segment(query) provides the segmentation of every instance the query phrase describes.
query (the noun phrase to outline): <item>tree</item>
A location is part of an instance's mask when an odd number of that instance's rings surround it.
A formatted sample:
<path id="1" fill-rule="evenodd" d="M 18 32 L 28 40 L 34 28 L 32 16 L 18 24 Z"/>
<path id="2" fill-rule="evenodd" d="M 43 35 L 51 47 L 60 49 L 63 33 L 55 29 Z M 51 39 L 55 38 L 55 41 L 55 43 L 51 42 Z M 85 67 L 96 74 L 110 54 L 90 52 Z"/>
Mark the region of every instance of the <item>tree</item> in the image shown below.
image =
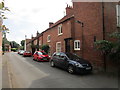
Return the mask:
<path id="1" fill-rule="evenodd" d="M 104 57 L 104 69 L 106 72 L 106 60 L 109 59 L 113 61 L 114 61 L 114 63 L 118 64 L 119 67 L 116 68 L 120 68 L 120 66 L 120 65 L 119 65 L 120 63 L 120 32 L 115 32 L 109 35 L 111 39 L 112 37 L 114 40 L 114 41 L 100 40 L 96 42 L 95 43 L 96 48 L 102 52 Z"/>
<path id="2" fill-rule="evenodd" d="M 21 50 L 24 50 L 24 46 L 19 46 L 20 51 Z"/>
<path id="3" fill-rule="evenodd" d="M 5 51 L 5 44 L 9 44 L 11 43 L 7 40 L 8 39 L 4 37 L 2 40 L 3 44 L 2 42 L 2 50 Z"/>
<path id="4" fill-rule="evenodd" d="M 7 17 L 5 17 L 4 12 L 7 11 L 11 11 L 7 8 L 9 7 L 5 7 L 4 2 L 0 2 L 0 16 L 1 14 L 0 21 L 0 31 L 3 31 L 9 29 L 5 27 L 7 26 L 3 25 L 2 26 L 3 20 L 3 19 L 7 19 Z"/>
<path id="5" fill-rule="evenodd" d="M 7 19 L 4 14 L 4 13 L 6 10 L 9 11 L 11 11 L 7 8 L 9 7 L 5 7 L 4 2 L 0 2 L 0 17 L 1 15 L 0 20 L 0 33 L 2 30 L 3 35 L 2 45 L 2 50 L 5 51 L 5 42 L 7 41 L 6 38 L 6 33 L 7 33 L 9 29 L 7 28 L 6 27 L 6 26 L 1 24 L 3 24 L 3 19 Z M 1 39 L 2 37 L 2 36 L 0 36 Z M 4 42 L 4 40 L 5 40 L 5 41 Z"/>
<path id="6" fill-rule="evenodd" d="M 22 40 L 21 42 L 21 46 L 24 46 L 25 42 L 25 40 Z"/>
<path id="7" fill-rule="evenodd" d="M 12 41 L 10 42 L 11 48 L 19 48 L 20 45 L 14 41 Z"/>
<path id="8" fill-rule="evenodd" d="M 49 49 L 50 49 L 49 45 L 45 44 L 47 45 L 42 45 L 41 49 L 43 50 L 48 54 L 49 53 Z"/>
<path id="9" fill-rule="evenodd" d="M 96 42 L 95 43 L 96 48 L 99 50 L 109 58 L 113 60 L 117 60 L 116 61 L 120 60 L 120 32 L 115 32 L 109 35 L 111 39 L 112 38 L 113 38 L 116 40 L 114 41 L 100 40 Z"/>

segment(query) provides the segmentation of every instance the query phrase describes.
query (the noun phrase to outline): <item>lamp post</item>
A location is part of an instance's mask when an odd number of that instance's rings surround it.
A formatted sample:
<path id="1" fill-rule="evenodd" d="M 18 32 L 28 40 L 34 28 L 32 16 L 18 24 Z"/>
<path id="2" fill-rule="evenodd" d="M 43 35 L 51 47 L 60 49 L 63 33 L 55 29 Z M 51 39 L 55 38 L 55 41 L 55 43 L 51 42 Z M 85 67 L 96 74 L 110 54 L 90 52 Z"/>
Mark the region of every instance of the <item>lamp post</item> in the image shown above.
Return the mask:
<path id="1" fill-rule="evenodd" d="M 82 59 L 84 55 L 83 56 L 84 52 L 84 34 L 83 36 L 84 32 L 83 30 L 84 24 L 84 23 L 78 20 L 77 19 L 76 23 L 80 24 L 82 28 L 82 34 L 81 32 L 82 36 Z"/>

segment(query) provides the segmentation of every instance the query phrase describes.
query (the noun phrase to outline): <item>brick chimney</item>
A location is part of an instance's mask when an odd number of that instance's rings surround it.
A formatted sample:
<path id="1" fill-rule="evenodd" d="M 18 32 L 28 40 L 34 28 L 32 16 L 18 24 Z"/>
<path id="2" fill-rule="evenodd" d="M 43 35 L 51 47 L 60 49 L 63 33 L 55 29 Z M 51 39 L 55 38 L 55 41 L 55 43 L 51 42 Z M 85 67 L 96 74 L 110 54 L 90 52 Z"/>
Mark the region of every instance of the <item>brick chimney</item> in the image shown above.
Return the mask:
<path id="1" fill-rule="evenodd" d="M 31 38 L 32 40 L 34 38 L 32 33 Z"/>
<path id="2" fill-rule="evenodd" d="M 67 4 L 66 11 L 66 15 L 68 15 L 73 14 L 73 7 L 72 6 L 68 6 Z"/>
<path id="3" fill-rule="evenodd" d="M 40 35 L 39 34 L 39 32 L 37 30 L 36 36 Z"/>
<path id="4" fill-rule="evenodd" d="M 49 27 L 51 27 L 54 23 L 53 22 L 49 22 Z"/>

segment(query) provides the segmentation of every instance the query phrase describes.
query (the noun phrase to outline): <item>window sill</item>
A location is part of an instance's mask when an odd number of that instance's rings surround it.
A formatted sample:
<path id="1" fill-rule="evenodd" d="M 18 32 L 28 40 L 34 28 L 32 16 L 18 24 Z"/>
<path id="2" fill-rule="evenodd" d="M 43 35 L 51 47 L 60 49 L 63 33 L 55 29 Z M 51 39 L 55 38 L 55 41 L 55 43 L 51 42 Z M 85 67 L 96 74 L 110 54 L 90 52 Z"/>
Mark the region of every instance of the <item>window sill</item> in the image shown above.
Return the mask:
<path id="1" fill-rule="evenodd" d="M 60 36 L 63 34 L 63 33 L 59 34 L 57 35 Z"/>
<path id="2" fill-rule="evenodd" d="M 51 41 L 46 41 L 49 42 Z"/>
<path id="3" fill-rule="evenodd" d="M 73 49 L 76 51 L 81 50 L 79 49 Z"/>

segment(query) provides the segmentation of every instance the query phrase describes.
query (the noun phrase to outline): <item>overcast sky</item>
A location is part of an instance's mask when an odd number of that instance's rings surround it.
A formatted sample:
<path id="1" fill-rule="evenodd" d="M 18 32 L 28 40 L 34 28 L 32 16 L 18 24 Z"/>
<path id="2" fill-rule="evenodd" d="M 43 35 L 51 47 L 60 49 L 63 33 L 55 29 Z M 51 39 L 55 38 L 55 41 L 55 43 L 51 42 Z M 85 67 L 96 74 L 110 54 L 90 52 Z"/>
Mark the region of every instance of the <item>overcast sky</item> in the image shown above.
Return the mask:
<path id="1" fill-rule="evenodd" d="M 36 36 L 36 32 L 38 31 L 41 32 L 45 30 L 49 27 L 49 22 L 54 22 L 54 23 L 63 17 L 66 14 L 64 14 L 67 4 L 72 5 L 72 4 L 71 0 L 5 0 L 5 6 L 10 7 L 8 8 L 12 11 L 6 13 L 6 16 L 9 18 L 6 20 L 4 20 L 4 24 L 9 28 L 10 32 L 7 36 L 8 40 L 13 41 L 17 41 L 15 42 L 21 43 L 19 42 L 25 38 L 25 35 L 27 35 L 27 38 L 31 38 L 31 35 Z"/>

